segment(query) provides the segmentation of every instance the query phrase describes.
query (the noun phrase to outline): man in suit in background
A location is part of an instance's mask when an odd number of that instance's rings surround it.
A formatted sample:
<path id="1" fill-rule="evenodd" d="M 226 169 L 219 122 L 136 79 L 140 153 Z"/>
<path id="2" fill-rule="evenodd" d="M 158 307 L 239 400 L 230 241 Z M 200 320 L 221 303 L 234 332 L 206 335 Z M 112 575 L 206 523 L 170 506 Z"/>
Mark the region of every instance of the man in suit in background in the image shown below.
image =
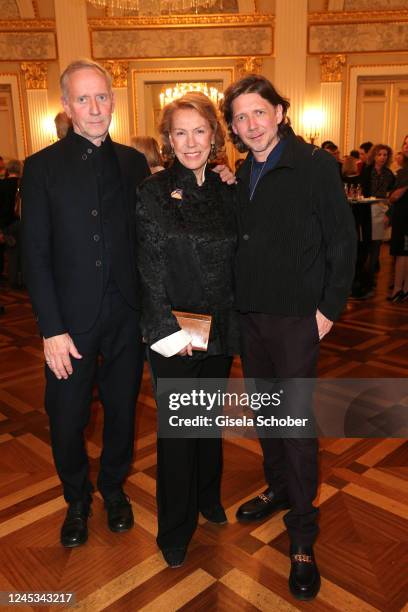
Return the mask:
<path id="1" fill-rule="evenodd" d="M 97 382 L 104 411 L 103 447 L 97 485 L 104 499 L 109 528 L 115 532 L 128 531 L 133 525 L 132 508 L 122 486 L 132 462 L 135 408 L 143 367 L 144 353 L 139 327 L 139 287 L 134 255 L 135 245 L 134 210 L 137 185 L 150 174 L 145 157 L 134 149 L 112 142 L 108 132 L 114 106 L 110 76 L 101 66 L 89 60 L 80 60 L 69 65 L 61 76 L 62 104 L 73 125 L 65 138 L 29 157 L 25 164 L 22 189 L 23 201 L 23 242 L 25 277 L 44 345 L 46 368 L 45 408 L 49 417 L 53 455 L 68 506 L 67 514 L 61 530 L 61 543 L 66 547 L 74 547 L 85 543 L 93 488 L 89 478 L 89 466 L 84 441 L 84 431 L 89 421 L 93 386 Z"/>

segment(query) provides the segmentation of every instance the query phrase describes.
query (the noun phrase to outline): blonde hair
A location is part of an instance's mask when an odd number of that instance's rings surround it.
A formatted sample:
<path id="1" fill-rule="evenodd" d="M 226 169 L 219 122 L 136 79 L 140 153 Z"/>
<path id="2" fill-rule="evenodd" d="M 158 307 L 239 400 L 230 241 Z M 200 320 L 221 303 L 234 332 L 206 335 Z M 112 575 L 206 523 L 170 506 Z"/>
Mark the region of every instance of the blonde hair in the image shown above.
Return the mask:
<path id="1" fill-rule="evenodd" d="M 111 94 L 112 90 L 112 81 L 111 76 L 107 70 L 104 67 L 90 59 L 86 58 L 82 58 L 84 59 L 79 59 L 72 62 L 67 66 L 61 75 L 60 80 L 60 85 L 63 97 L 66 101 L 68 94 L 68 88 L 69 77 L 74 73 L 80 70 L 86 69 L 90 69 L 94 70 L 98 72 L 105 78 L 108 89 Z"/>
<path id="2" fill-rule="evenodd" d="M 145 155 L 148 164 L 150 168 L 152 168 L 163 165 L 163 163 L 160 152 L 159 146 L 157 142 L 153 137 L 145 136 L 132 136 L 131 140 L 131 144 L 134 148 L 140 152 Z"/>
<path id="3" fill-rule="evenodd" d="M 211 160 L 216 158 L 219 152 L 223 150 L 225 142 L 225 136 L 224 131 L 219 120 L 216 108 L 210 99 L 204 94 L 200 92 L 188 92 L 187 94 L 165 106 L 162 112 L 159 128 L 159 132 L 163 143 L 162 154 L 165 159 L 173 159 L 174 156 L 169 137 L 171 130 L 172 118 L 175 111 L 182 109 L 192 109 L 197 111 L 209 124 L 213 132 L 214 138 L 214 146 L 210 154 L 209 159 Z"/>

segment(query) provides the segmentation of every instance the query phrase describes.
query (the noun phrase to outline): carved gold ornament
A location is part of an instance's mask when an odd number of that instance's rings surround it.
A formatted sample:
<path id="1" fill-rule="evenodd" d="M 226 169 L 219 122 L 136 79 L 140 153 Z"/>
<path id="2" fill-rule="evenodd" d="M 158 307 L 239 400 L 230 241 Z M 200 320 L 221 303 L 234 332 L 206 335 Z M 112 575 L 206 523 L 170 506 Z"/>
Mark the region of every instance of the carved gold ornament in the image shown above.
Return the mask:
<path id="1" fill-rule="evenodd" d="M 111 60 L 103 62 L 104 68 L 108 71 L 112 78 L 112 86 L 115 88 L 127 88 L 128 79 L 129 61 L 124 61 Z"/>
<path id="2" fill-rule="evenodd" d="M 320 55 L 321 75 L 321 82 L 342 82 L 342 68 L 346 62 L 346 56 L 343 54 L 338 54 L 334 55 Z"/>
<path id="3" fill-rule="evenodd" d="M 242 58 L 237 64 L 237 70 L 239 77 L 243 76 L 247 74 L 260 74 L 262 69 L 262 59 L 258 57 L 248 57 L 246 58 Z"/>
<path id="4" fill-rule="evenodd" d="M 48 67 L 46 62 L 25 62 L 21 64 L 21 70 L 24 76 L 26 87 L 26 89 L 47 89 L 47 79 Z"/>

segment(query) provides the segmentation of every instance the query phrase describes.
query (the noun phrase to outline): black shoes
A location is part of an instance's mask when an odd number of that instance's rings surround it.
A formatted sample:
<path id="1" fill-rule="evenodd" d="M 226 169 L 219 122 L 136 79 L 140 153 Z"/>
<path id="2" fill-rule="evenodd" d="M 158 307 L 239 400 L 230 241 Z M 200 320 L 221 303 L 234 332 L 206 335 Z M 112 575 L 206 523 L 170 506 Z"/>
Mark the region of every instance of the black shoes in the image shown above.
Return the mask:
<path id="1" fill-rule="evenodd" d="M 313 549 L 311 546 L 291 546 L 290 552 L 291 564 L 291 570 L 289 578 L 289 588 L 293 596 L 297 599 L 307 601 L 315 598 L 319 591 L 321 582 L 319 571 L 314 558 Z"/>
<path id="2" fill-rule="evenodd" d="M 203 517 L 208 521 L 215 524 L 223 525 L 228 523 L 227 517 L 224 508 L 219 504 L 210 508 L 204 509 L 200 511 Z"/>
<path id="3" fill-rule="evenodd" d="M 173 549 L 168 549 L 162 550 L 162 554 L 169 567 L 173 568 L 177 568 L 183 565 L 186 556 L 187 550 L 186 548 L 175 548 Z"/>
<path id="4" fill-rule="evenodd" d="M 256 497 L 246 502 L 239 507 L 236 516 L 239 521 L 256 521 L 267 517 L 280 510 L 290 508 L 289 499 L 281 497 L 277 498 L 269 486 L 265 491 Z"/>
<path id="5" fill-rule="evenodd" d="M 134 517 L 129 497 L 121 490 L 111 495 L 104 500 L 107 513 L 108 526 L 111 531 L 116 532 L 125 532 L 131 529 L 134 524 Z"/>
<path id="6" fill-rule="evenodd" d="M 88 538 L 87 520 L 90 515 L 90 504 L 82 501 L 77 501 L 69 504 L 66 517 L 62 526 L 60 538 L 61 543 L 64 547 L 71 548 L 79 546 L 85 543 Z"/>

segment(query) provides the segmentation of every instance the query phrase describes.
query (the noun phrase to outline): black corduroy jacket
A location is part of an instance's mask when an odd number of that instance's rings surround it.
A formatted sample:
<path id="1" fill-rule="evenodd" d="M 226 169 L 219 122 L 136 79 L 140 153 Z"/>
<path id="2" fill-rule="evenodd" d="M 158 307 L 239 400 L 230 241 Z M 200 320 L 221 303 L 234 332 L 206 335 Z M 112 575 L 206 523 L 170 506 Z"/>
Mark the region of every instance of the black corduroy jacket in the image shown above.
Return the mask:
<path id="1" fill-rule="evenodd" d="M 277 165 L 262 176 L 257 185 L 252 201 L 249 201 L 249 186 L 252 161 L 252 154 L 248 155 L 238 174 L 238 193 L 239 243 L 236 267 L 236 305 L 241 312 L 256 312 L 287 316 L 307 316 L 315 312 L 317 308 L 328 318 L 333 321 L 339 318 L 350 290 L 354 272 L 356 248 L 356 232 L 350 208 L 346 200 L 335 159 L 328 153 L 311 145 L 299 141 L 292 130 L 286 138 L 285 148 Z"/>
<path id="2" fill-rule="evenodd" d="M 41 335 L 48 337 L 64 333 L 83 333 L 91 328 L 99 313 L 104 291 L 103 276 L 104 257 L 103 240 L 104 230 L 103 223 L 109 223 L 111 242 L 111 257 L 115 280 L 124 298 L 135 309 L 140 309 L 140 292 L 135 260 L 135 238 L 134 215 L 137 185 L 150 173 L 145 157 L 134 149 L 114 142 L 112 146 L 118 163 L 123 202 L 118 202 L 106 219 L 102 219 L 100 197 L 97 177 L 92 166 L 92 150 L 96 147 L 70 130 L 65 138 L 29 157 L 25 163 L 22 185 L 22 229 L 23 257 L 25 277 Z"/>

